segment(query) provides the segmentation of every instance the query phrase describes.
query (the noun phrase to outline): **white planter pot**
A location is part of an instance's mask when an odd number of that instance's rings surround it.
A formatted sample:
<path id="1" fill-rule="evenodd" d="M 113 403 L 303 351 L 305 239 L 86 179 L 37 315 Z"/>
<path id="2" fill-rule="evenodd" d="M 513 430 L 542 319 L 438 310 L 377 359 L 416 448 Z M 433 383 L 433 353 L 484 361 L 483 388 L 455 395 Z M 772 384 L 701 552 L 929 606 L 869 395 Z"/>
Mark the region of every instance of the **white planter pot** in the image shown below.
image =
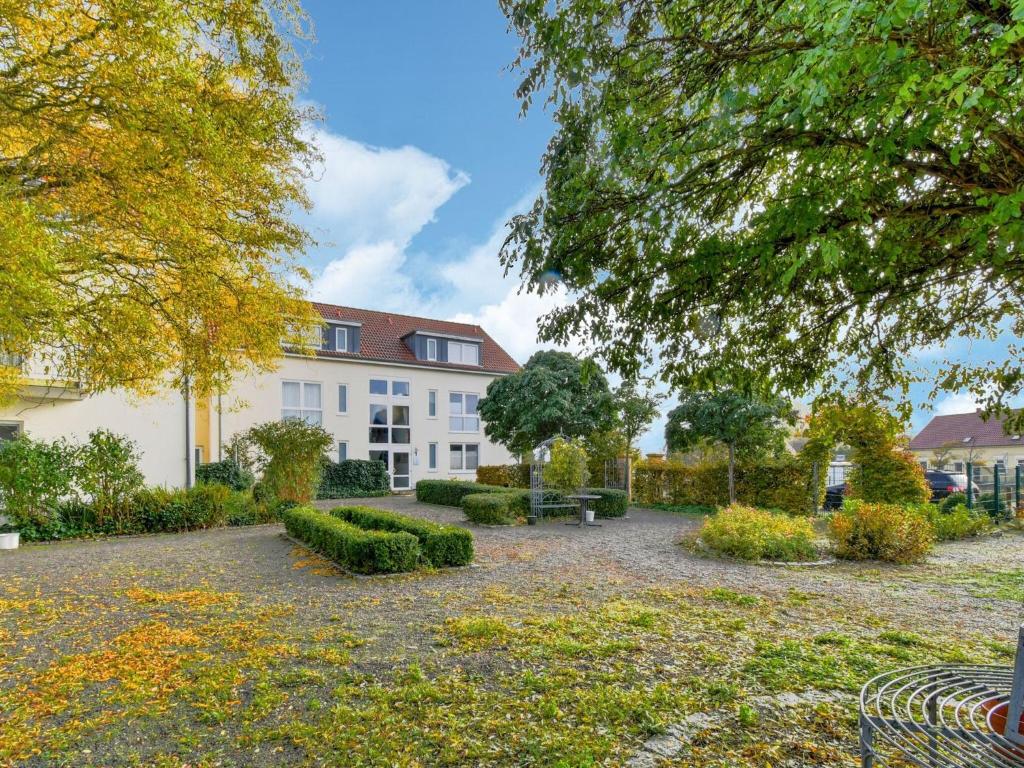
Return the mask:
<path id="1" fill-rule="evenodd" d="M 18 548 L 20 539 L 20 532 L 14 532 L 12 533 L 0 533 L 0 550 L 12 550 Z"/>
<path id="2" fill-rule="evenodd" d="M 587 508 L 585 515 L 585 521 L 589 523 L 594 522 L 595 518 L 595 513 L 593 509 Z"/>

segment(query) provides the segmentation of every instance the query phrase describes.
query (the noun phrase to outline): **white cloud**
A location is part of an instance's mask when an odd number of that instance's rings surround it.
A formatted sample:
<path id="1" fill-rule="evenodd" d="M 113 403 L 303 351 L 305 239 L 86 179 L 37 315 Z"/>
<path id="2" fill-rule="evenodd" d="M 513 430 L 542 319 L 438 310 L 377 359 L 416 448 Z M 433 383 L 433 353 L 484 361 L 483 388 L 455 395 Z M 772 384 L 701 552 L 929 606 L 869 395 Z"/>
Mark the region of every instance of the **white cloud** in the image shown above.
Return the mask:
<path id="1" fill-rule="evenodd" d="M 414 314 L 423 311 L 424 307 L 412 281 L 402 269 L 406 261 L 403 245 L 390 240 L 380 242 L 354 246 L 348 250 L 344 256 L 329 263 L 320 275 L 315 279 L 312 292 L 315 299 L 327 302 L 351 306 Z"/>
<path id="2" fill-rule="evenodd" d="M 946 415 L 972 412 L 979 408 L 980 406 L 975 396 L 969 393 L 959 392 L 947 396 L 937 401 L 935 405 L 935 413 L 938 415 Z"/>
<path id="3" fill-rule="evenodd" d="M 336 247 L 344 249 L 357 245 L 386 241 L 401 243 L 403 248 L 424 226 L 433 220 L 437 210 L 471 180 L 465 172 L 453 170 L 448 163 L 415 147 L 385 148 L 370 146 L 320 128 L 312 130 L 312 139 L 323 155 L 323 163 L 315 179 L 309 182 L 308 190 L 313 206 L 314 225 L 325 230 L 324 237 Z"/>

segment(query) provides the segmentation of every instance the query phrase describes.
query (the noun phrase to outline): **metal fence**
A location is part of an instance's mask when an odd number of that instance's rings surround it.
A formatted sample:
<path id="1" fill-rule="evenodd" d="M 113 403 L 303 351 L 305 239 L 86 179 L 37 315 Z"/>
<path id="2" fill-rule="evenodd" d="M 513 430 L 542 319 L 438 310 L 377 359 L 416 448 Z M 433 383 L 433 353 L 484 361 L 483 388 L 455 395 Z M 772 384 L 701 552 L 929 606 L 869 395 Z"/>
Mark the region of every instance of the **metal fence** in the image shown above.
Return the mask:
<path id="1" fill-rule="evenodd" d="M 1000 463 L 989 466 L 979 466 L 968 463 L 966 467 L 966 475 L 972 479 L 967 488 L 967 503 L 968 507 L 985 511 L 993 520 L 1002 521 L 1014 518 L 1022 505 L 1022 492 L 1024 492 L 1024 467 L 1018 464 L 1009 470 Z"/>

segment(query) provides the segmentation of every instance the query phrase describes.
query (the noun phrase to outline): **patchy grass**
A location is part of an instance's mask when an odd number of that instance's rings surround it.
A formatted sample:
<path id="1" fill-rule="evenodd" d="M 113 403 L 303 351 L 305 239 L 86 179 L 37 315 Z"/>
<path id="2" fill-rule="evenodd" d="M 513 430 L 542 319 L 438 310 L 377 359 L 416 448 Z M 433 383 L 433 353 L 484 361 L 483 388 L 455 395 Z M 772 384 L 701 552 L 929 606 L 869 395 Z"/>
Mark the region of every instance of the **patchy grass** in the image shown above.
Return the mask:
<path id="1" fill-rule="evenodd" d="M 827 596 L 791 591 L 776 598 L 719 587 L 707 590 L 680 586 L 633 588 L 605 596 L 575 585 L 489 586 L 467 595 L 451 596 L 438 576 L 437 590 L 406 596 L 396 580 L 387 589 L 336 605 L 337 616 L 309 619 L 299 605 L 257 602 L 200 585 L 167 591 L 141 586 L 50 598 L 0 587 L 0 765 L 130 765 L 176 768 L 203 766 L 349 765 L 354 766 L 589 766 L 622 764 L 647 739 L 693 712 L 724 712 L 716 733 L 694 739 L 680 764 L 704 768 L 732 765 L 772 766 L 792 762 L 825 766 L 849 765 L 856 748 L 854 702 L 801 708 L 784 716 L 757 707 L 755 698 L 787 691 L 856 691 L 868 677 L 893 666 L 942 661 L 1006 662 L 1009 647 L 984 638 L 944 637 L 925 627 L 899 626 L 858 606 L 840 605 Z M 380 622 L 376 612 L 383 602 L 410 608 L 424 599 L 444 610 L 414 614 L 428 619 Z"/>

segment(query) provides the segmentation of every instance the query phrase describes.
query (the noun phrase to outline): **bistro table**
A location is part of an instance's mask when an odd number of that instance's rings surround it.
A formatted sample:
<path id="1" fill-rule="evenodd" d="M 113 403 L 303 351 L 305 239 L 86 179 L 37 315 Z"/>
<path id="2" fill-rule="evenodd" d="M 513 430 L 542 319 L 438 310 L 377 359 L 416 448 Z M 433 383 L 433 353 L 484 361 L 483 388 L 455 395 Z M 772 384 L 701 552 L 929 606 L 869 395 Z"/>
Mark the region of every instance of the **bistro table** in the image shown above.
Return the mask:
<path id="1" fill-rule="evenodd" d="M 573 500 L 579 502 L 580 518 L 578 522 L 568 522 L 566 525 L 601 527 L 601 524 L 594 522 L 588 522 L 586 518 L 589 502 L 593 500 L 599 500 L 601 497 L 597 495 L 587 494 L 566 495 L 567 499 Z"/>

